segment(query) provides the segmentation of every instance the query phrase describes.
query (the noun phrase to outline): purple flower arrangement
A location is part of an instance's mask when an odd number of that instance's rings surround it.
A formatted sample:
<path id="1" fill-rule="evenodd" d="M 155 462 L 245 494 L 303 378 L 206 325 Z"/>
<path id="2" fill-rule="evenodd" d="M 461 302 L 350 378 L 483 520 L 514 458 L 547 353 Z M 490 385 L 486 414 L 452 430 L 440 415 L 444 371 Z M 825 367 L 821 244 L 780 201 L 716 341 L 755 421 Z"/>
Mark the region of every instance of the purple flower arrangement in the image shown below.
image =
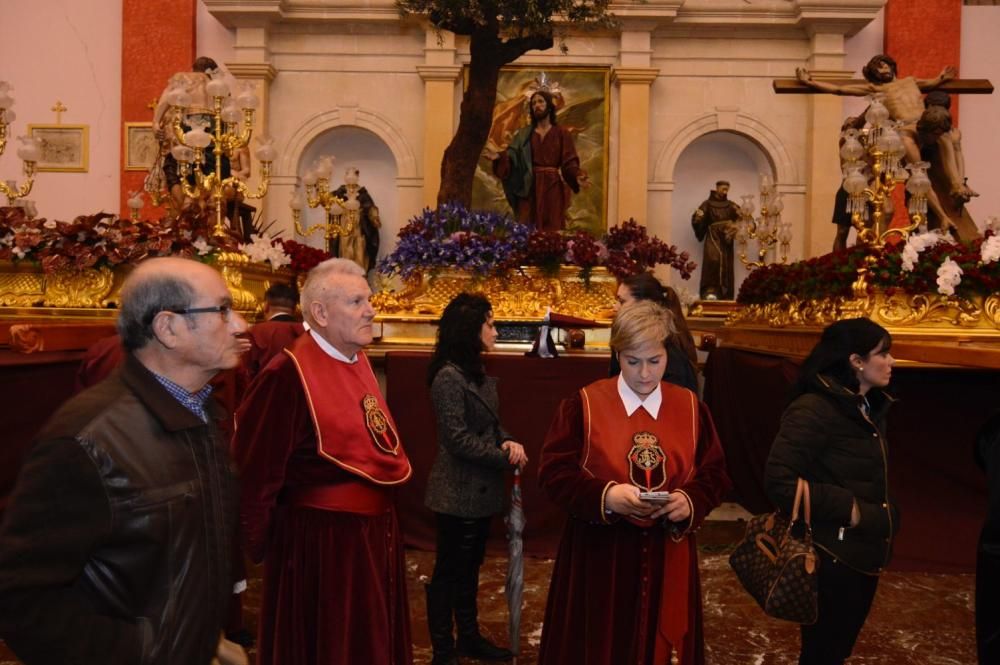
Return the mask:
<path id="1" fill-rule="evenodd" d="M 443 204 L 435 210 L 427 209 L 412 219 L 399 231 L 397 248 L 379 262 L 378 271 L 384 274 L 398 273 L 404 280 L 415 273 L 445 269 L 461 270 L 483 276 L 504 272 L 517 265 L 519 257 L 527 244 L 531 229 L 503 214 L 486 211 L 470 211 L 458 204 Z"/>
<path id="2" fill-rule="evenodd" d="M 436 210 L 426 209 L 400 230 L 396 249 L 378 263 L 378 271 L 384 275 L 398 274 L 405 279 L 420 273 L 451 269 L 464 271 L 480 276 L 501 275 L 519 266 L 537 266 L 548 274 L 555 274 L 560 264 L 579 266 L 583 278 L 587 281 L 594 267 L 603 266 L 620 278 L 651 269 L 658 263 L 665 263 L 678 270 L 687 280 L 695 266 L 687 254 L 647 234 L 646 228 L 630 219 L 619 226 L 613 226 L 600 241 L 583 232 L 571 234 L 535 230 L 503 214 L 486 211 L 470 211 L 457 204 L 442 204 Z"/>

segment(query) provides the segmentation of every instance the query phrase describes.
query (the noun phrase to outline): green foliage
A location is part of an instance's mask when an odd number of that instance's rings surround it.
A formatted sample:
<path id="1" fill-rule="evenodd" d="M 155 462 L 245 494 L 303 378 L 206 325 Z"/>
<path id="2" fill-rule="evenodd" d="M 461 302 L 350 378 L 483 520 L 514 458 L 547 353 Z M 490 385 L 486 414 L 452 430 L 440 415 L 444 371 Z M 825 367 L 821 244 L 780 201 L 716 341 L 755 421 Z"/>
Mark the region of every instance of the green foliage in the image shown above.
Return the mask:
<path id="1" fill-rule="evenodd" d="M 464 35 L 470 35 L 477 30 L 495 31 L 509 38 L 518 38 L 553 34 L 557 19 L 563 19 L 576 26 L 606 26 L 613 23 L 613 16 L 607 11 L 611 0 L 396 0 L 401 15 L 426 14 L 435 27 Z"/>

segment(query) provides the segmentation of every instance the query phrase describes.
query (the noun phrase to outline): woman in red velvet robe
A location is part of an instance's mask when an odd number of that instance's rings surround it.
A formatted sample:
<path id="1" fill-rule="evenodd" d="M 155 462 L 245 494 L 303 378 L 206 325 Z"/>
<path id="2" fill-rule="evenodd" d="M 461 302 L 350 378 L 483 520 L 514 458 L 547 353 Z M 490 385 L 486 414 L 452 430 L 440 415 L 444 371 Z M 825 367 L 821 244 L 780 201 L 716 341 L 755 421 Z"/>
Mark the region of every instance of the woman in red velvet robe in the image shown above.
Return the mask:
<path id="1" fill-rule="evenodd" d="M 571 513 L 557 555 L 546 611 L 539 658 L 540 665 L 617 665 L 621 663 L 698 665 L 704 663 L 701 600 L 694 532 L 729 488 L 723 454 L 707 409 L 690 390 L 661 381 L 667 362 L 664 340 L 673 332 L 669 313 L 654 302 L 641 301 L 624 306 L 613 324 L 611 342 L 623 368 L 620 376 L 595 382 L 563 402 L 552 423 L 541 454 L 540 483 L 551 499 Z M 660 496 L 640 496 L 651 491 Z"/>

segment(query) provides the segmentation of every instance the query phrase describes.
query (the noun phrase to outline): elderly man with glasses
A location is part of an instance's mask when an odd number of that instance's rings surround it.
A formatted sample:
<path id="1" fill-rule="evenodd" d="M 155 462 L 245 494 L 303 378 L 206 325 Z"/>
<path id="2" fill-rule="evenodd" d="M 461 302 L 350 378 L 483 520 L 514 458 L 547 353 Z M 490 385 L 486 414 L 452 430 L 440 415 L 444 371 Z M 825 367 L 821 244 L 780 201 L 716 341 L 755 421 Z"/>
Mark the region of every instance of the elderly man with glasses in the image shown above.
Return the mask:
<path id="1" fill-rule="evenodd" d="M 41 432 L 23 467 L 0 528 L 0 635 L 26 665 L 67 663 L 244 664 L 247 657 L 239 647 L 220 637 L 232 586 L 231 551 L 236 523 L 236 484 L 216 421 L 221 417 L 207 384 L 219 371 L 237 366 L 247 323 L 232 308 L 231 295 L 219 273 L 202 263 L 178 258 L 151 259 L 137 266 L 123 287 L 117 327 L 125 353 L 123 364 L 109 378 L 72 398 L 56 412 Z"/>

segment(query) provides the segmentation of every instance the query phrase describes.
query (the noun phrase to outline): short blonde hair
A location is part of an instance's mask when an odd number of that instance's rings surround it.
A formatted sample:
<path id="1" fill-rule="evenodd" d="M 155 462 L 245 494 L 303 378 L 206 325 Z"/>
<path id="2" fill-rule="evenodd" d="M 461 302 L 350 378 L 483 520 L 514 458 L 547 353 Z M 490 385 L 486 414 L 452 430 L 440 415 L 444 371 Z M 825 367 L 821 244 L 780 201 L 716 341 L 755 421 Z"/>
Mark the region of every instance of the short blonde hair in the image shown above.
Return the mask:
<path id="1" fill-rule="evenodd" d="M 669 310 L 650 300 L 641 300 L 631 302 L 623 307 L 615 317 L 611 328 L 610 347 L 616 353 L 652 342 L 664 344 L 676 332 L 673 322 L 673 316 Z"/>

